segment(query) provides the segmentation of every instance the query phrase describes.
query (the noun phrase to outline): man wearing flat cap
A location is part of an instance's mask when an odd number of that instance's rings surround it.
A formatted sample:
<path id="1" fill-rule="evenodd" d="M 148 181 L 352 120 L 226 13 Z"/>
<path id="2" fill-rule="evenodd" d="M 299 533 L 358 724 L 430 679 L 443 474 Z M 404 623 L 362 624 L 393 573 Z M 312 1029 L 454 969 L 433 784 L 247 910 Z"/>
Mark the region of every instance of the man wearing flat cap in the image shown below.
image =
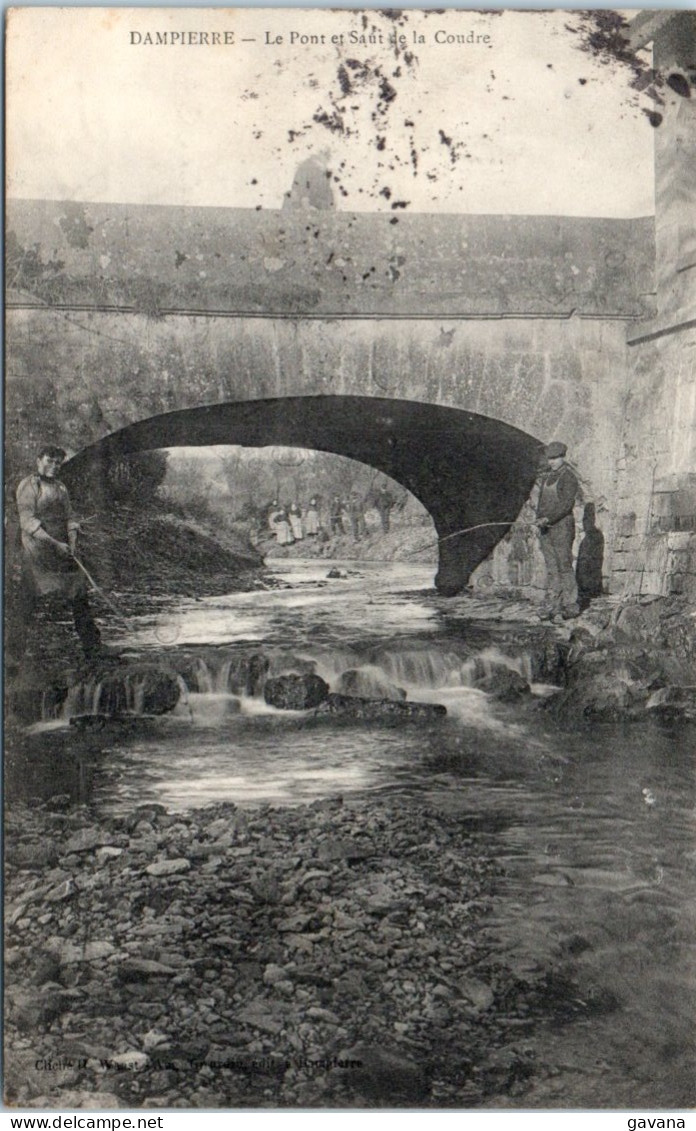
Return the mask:
<path id="1" fill-rule="evenodd" d="M 577 477 L 565 460 L 567 448 L 564 443 L 554 441 L 547 446 L 545 451 L 548 467 L 541 480 L 536 521 L 540 537 L 540 544 L 547 571 L 548 603 L 548 612 L 552 614 L 560 613 L 565 620 L 578 615 L 577 589 L 573 566 L 572 548 L 575 532 L 573 510 L 579 487 Z"/>

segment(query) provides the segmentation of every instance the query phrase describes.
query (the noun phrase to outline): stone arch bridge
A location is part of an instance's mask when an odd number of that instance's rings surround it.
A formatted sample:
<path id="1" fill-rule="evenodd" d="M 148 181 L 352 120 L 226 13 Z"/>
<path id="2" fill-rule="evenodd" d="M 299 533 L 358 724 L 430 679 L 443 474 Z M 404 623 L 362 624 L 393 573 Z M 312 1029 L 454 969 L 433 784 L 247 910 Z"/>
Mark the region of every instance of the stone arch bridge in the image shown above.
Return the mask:
<path id="1" fill-rule="evenodd" d="M 563 437 L 585 482 L 586 495 L 612 504 L 626 371 L 626 325 L 649 313 L 654 260 L 652 219 L 630 221 L 560 217 L 414 215 L 160 207 L 9 200 L 8 205 L 8 372 L 6 409 L 9 472 L 25 468 L 41 440 L 54 439 L 75 453 L 74 474 L 96 455 L 176 444 L 251 442 L 296 445 L 351 455 L 392 475 L 419 496 L 433 516 L 440 537 L 480 521 L 512 522 L 531 488 L 542 442 Z M 504 532 L 502 525 L 443 543 L 438 584 L 446 593 L 458 590 Z"/>
<path id="2" fill-rule="evenodd" d="M 460 410 L 394 399 L 332 396 L 312 396 L 255 400 L 209 405 L 158 415 L 130 425 L 87 447 L 65 465 L 66 480 L 77 484 L 115 459 L 143 450 L 163 447 L 238 444 L 251 447 L 280 446 L 308 448 L 345 455 L 376 468 L 404 485 L 424 504 L 433 519 L 440 542 L 436 587 L 445 595 L 454 595 L 466 585 L 473 569 L 487 557 L 517 515 L 533 483 L 540 456 L 540 443 L 520 431 L 493 420 Z"/>

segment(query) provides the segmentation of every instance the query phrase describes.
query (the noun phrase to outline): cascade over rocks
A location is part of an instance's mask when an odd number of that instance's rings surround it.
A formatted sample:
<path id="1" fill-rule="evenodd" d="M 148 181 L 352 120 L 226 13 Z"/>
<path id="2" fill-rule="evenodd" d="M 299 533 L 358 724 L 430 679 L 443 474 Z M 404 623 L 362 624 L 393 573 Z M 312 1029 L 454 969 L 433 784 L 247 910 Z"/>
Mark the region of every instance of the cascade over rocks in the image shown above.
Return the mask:
<path id="1" fill-rule="evenodd" d="M 260 693 L 269 670 L 270 660 L 260 652 L 251 656 L 243 658 L 240 668 L 240 685 L 238 690 L 243 692 L 248 696 L 254 696 Z"/>
<path id="2" fill-rule="evenodd" d="M 133 664 L 128 663 L 98 678 L 68 690 L 68 696 L 75 695 L 88 701 L 89 713 L 111 717 L 126 715 L 131 713 L 157 715 L 168 713 L 177 705 L 180 695 L 180 687 L 176 673 L 159 665 L 139 663 Z"/>
<path id="3" fill-rule="evenodd" d="M 528 694 L 530 690 L 528 681 L 517 671 L 510 667 L 496 664 L 489 675 L 476 681 L 476 687 L 497 699 L 504 702 L 513 702 Z"/>
<path id="4" fill-rule="evenodd" d="M 282 710 L 302 710 L 315 709 L 315 716 L 338 715 L 348 718 L 367 720 L 396 719 L 427 720 L 446 715 L 446 707 L 436 704 L 407 702 L 400 698 L 369 699 L 357 696 L 330 692 L 328 684 L 315 673 L 281 675 L 267 679 L 264 688 L 264 699 L 270 705 Z"/>
<path id="5" fill-rule="evenodd" d="M 378 698 L 398 700 L 405 700 L 407 696 L 406 691 L 387 680 L 358 669 L 350 669 L 342 673 L 335 685 L 335 690 L 338 694 L 366 698 Z"/>

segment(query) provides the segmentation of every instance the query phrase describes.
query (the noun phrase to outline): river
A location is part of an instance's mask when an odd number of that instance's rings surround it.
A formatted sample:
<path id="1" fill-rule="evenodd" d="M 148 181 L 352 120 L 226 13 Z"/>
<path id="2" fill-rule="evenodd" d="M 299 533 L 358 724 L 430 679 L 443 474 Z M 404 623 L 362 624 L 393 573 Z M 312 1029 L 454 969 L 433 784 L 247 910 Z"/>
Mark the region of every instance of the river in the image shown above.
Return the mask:
<path id="1" fill-rule="evenodd" d="M 174 714 L 133 726 L 122 738 L 107 732 L 99 757 L 74 755 L 71 784 L 43 766 L 35 775 L 33 788 L 46 792 L 69 788 L 98 812 L 120 813 L 151 799 L 179 811 L 229 799 L 244 806 L 293 805 L 340 794 L 357 802 L 378 790 L 415 792 L 480 832 L 501 870 L 495 900 L 484 930 L 490 953 L 522 976 L 565 951 L 568 968 L 595 1007 L 563 1029 L 562 1067 L 534 1084 L 524 1106 L 618 1108 L 688 1106 L 693 1103 L 694 1056 L 693 1035 L 696 882 L 693 729 L 676 725 L 596 726 L 585 731 L 558 729 L 542 706 L 552 688 L 534 684 L 531 706 L 499 704 L 472 685 L 476 674 L 502 663 L 530 678 L 530 660 L 520 643 L 523 613 L 502 615 L 493 601 L 449 602 L 434 596 L 431 569 L 420 565 L 283 561 L 272 565 L 279 588 L 198 600 L 188 599 L 133 619 L 128 631 L 110 638 L 133 657 L 166 656 L 182 675 L 183 698 Z M 445 704 L 448 717 L 421 724 L 392 725 L 316 718 L 301 712 L 278 712 L 247 692 L 241 660 L 257 651 L 271 658 L 271 672 L 314 670 L 335 688 L 348 677 L 364 694 L 406 692 L 408 700 Z M 539 1058 L 558 1056 L 558 1030 L 547 1024 L 530 1033 L 530 1048 Z M 69 746 L 66 715 L 77 708 L 70 700 L 59 717 L 38 727 Z"/>

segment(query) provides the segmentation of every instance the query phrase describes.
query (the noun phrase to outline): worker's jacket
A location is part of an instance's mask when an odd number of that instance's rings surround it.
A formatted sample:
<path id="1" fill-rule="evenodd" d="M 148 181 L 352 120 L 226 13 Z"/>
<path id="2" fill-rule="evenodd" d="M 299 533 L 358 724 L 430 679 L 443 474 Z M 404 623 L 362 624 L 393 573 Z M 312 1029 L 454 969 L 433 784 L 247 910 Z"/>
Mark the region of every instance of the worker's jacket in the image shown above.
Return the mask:
<path id="1" fill-rule="evenodd" d="M 548 519 L 548 525 L 553 526 L 565 518 L 573 515 L 573 510 L 579 487 L 577 478 L 569 465 L 564 463 L 558 470 L 552 470 L 545 473 L 541 481 L 537 510 L 537 517 L 542 517 Z"/>
<path id="2" fill-rule="evenodd" d="M 41 528 L 55 540 L 67 544 L 70 531 L 77 530 L 79 525 L 72 517 L 69 495 L 66 486 L 59 480 L 46 478 L 34 473 L 22 480 L 17 489 L 17 502 L 21 535 L 23 577 L 39 596 L 57 592 L 71 599 L 86 589 L 86 581 L 73 560 L 62 556 L 56 548 L 35 536 Z"/>

